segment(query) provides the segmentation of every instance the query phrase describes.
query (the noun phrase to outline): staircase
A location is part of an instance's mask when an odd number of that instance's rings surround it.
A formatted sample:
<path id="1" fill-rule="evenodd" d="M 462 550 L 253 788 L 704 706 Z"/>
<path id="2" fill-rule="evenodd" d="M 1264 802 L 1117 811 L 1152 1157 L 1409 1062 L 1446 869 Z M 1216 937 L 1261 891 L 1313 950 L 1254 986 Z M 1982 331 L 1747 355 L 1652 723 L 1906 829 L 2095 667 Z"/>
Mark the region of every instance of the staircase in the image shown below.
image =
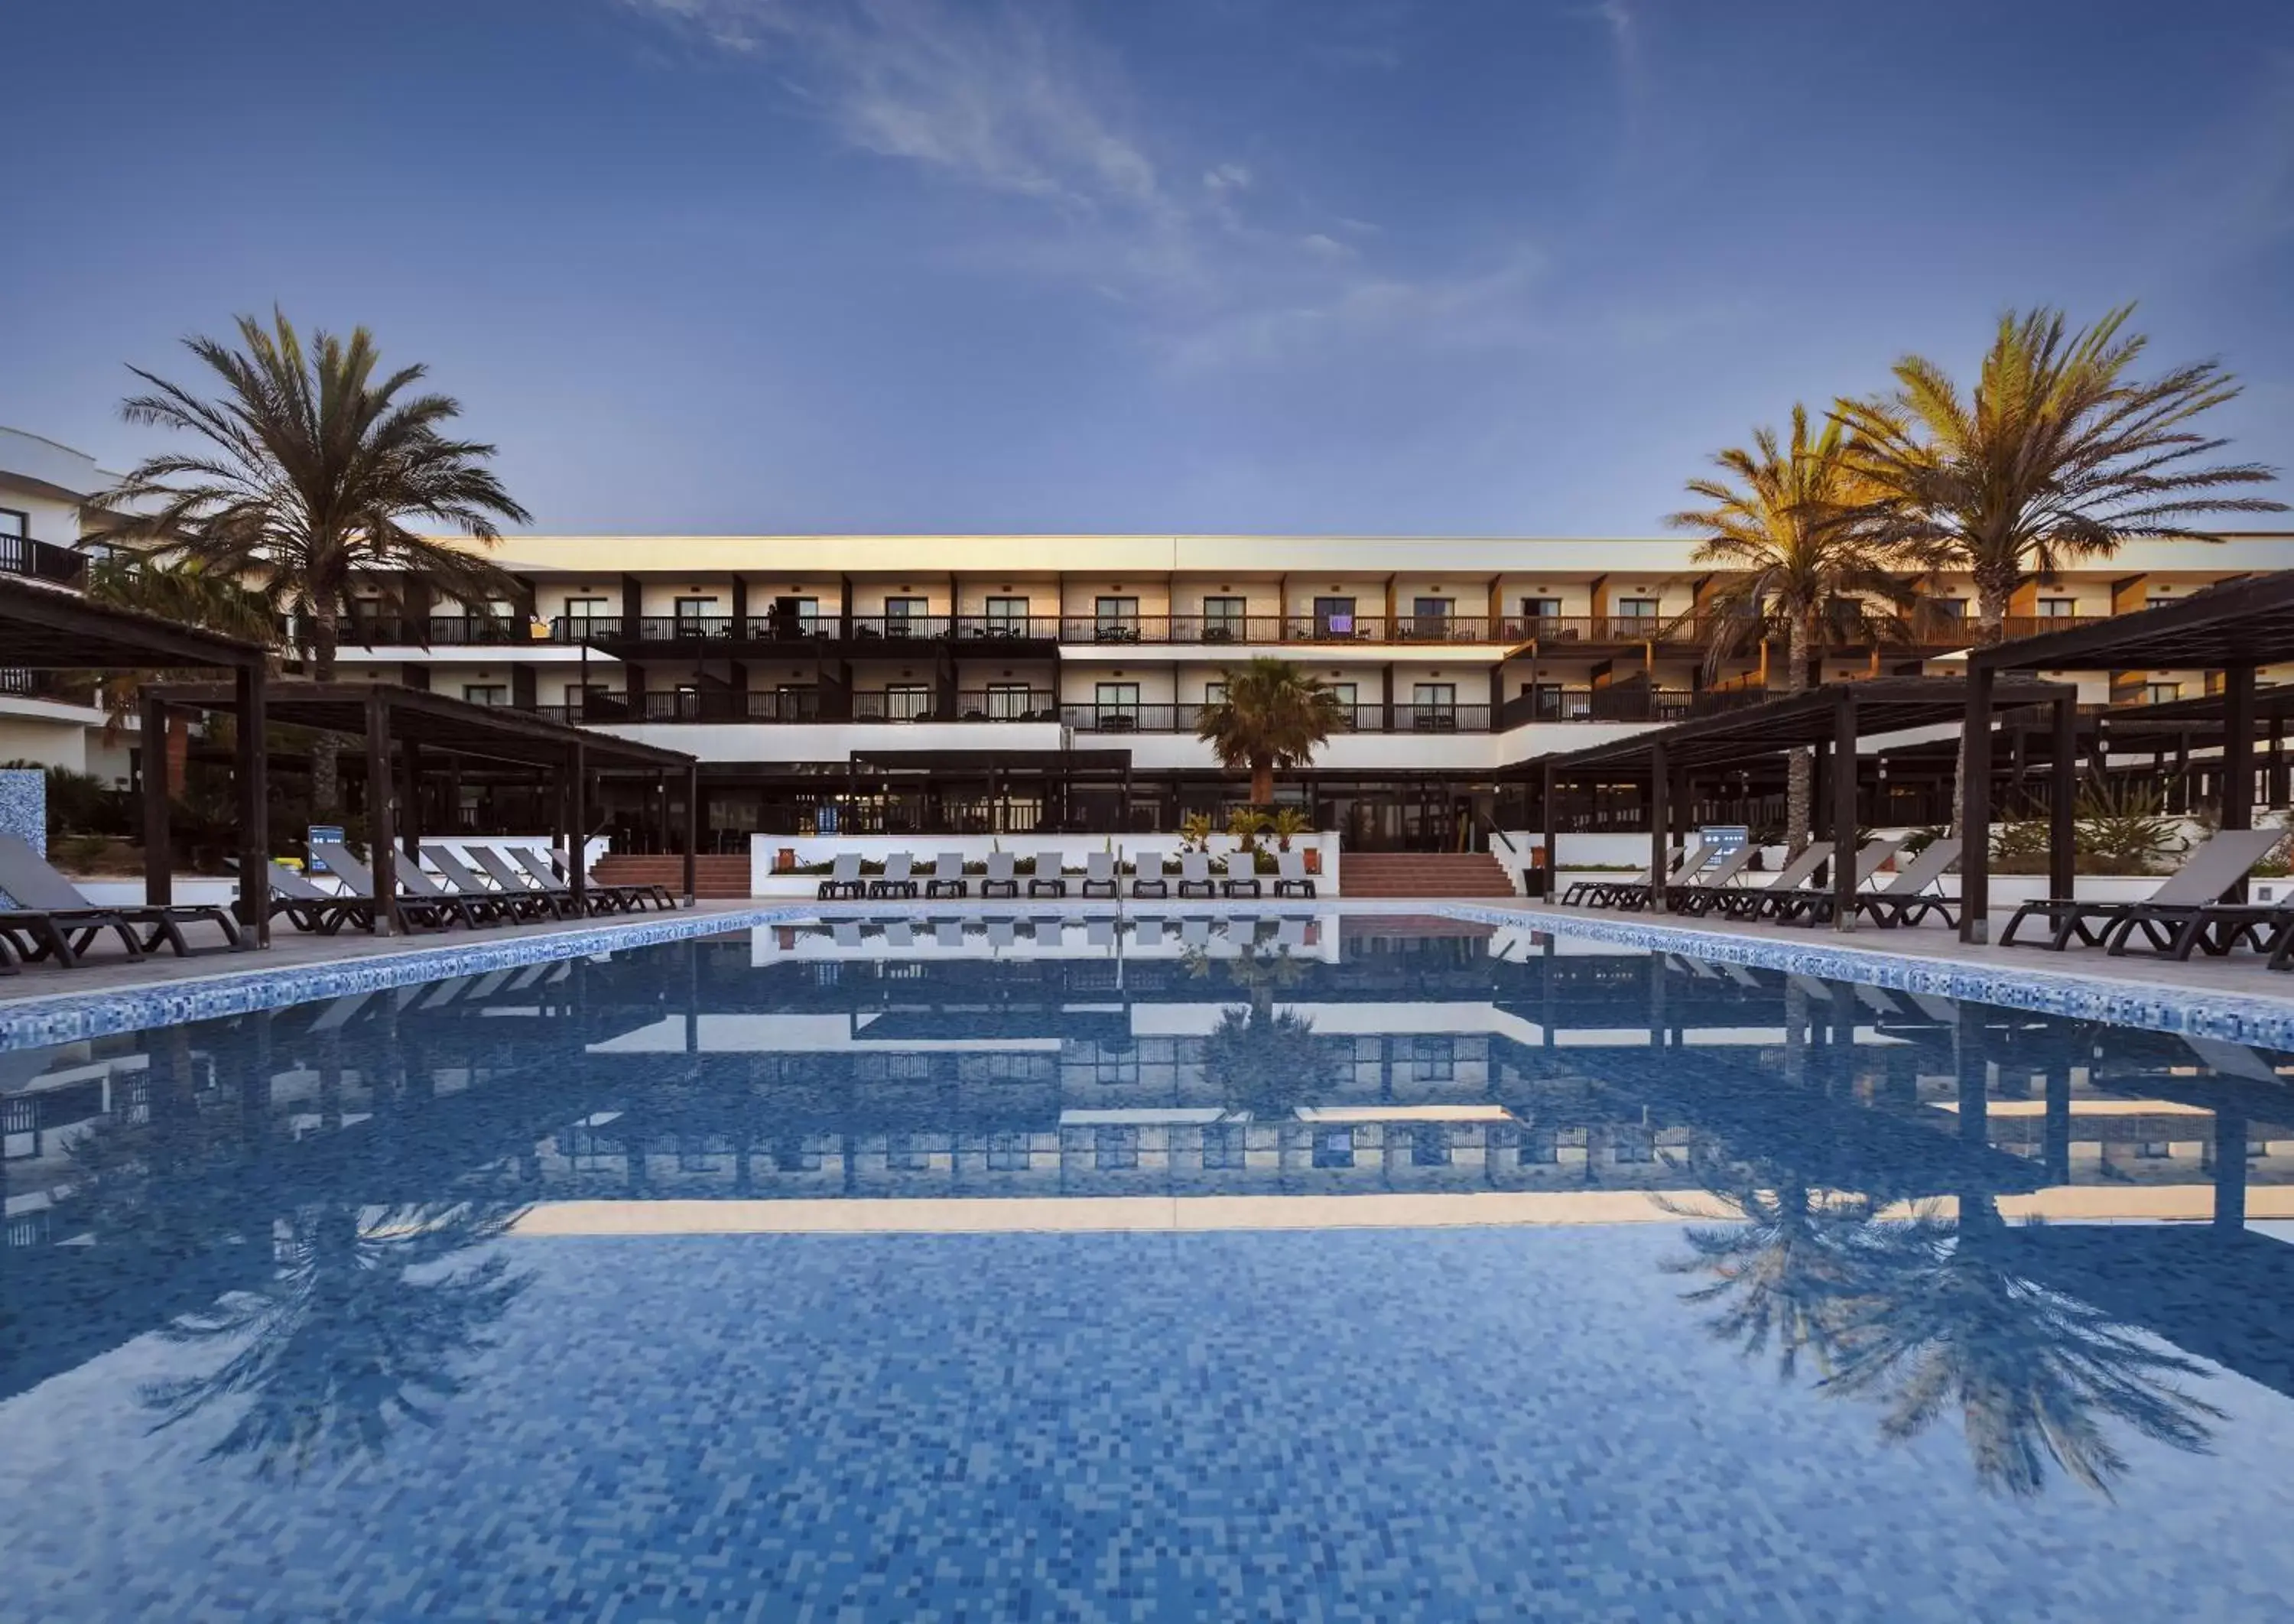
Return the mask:
<path id="1" fill-rule="evenodd" d="M 590 874 L 598 882 L 622 884 L 661 884 L 675 894 L 682 894 L 684 858 L 679 855 L 608 855 L 595 863 Z M 745 855 L 702 855 L 696 858 L 696 895 L 699 899 L 747 899 L 751 894 L 751 858 Z"/>
<path id="2" fill-rule="evenodd" d="M 1341 881 L 1345 897 L 1502 897 L 1516 895 L 1507 870 L 1489 853 L 1346 853 L 1343 857 Z"/>

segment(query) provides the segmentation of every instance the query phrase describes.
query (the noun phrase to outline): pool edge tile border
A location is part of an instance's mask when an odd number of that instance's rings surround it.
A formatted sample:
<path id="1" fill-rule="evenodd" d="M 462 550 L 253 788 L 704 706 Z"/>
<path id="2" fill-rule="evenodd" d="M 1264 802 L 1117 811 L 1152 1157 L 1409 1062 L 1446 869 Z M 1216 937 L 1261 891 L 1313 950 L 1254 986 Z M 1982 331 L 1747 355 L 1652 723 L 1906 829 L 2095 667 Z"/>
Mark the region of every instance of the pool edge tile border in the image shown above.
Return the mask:
<path id="1" fill-rule="evenodd" d="M 704 914 L 661 914 L 576 929 L 502 938 L 481 943 L 426 945 L 339 960 L 223 971 L 127 987 L 49 995 L 0 1004 L 0 1052 L 81 1040 L 288 1006 L 354 994 L 729 932 L 812 917 L 818 911 L 797 903 Z"/>
<path id="2" fill-rule="evenodd" d="M 2093 977 L 2041 963 L 2013 967 L 1943 957 L 1911 956 L 1875 947 L 1794 943 L 1767 938 L 1524 909 L 1448 902 L 1438 910 L 1447 916 L 1480 923 L 1542 930 L 1749 966 L 1857 981 L 1888 990 L 1929 995 L 2127 1027 L 2294 1050 L 2294 995 L 2259 993 L 2253 995 Z"/>

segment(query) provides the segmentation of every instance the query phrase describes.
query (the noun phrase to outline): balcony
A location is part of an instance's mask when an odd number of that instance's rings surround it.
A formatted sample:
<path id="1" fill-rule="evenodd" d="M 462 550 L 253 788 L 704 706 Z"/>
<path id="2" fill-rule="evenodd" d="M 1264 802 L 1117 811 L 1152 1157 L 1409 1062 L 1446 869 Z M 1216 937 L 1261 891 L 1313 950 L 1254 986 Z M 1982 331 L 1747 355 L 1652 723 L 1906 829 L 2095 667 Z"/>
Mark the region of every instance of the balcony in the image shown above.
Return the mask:
<path id="1" fill-rule="evenodd" d="M 1747 688 L 1700 692 L 1655 688 L 1638 682 L 1603 687 L 1543 686 L 1507 701 L 1500 709 L 1497 725 L 1501 730 L 1537 723 L 1667 724 L 1759 704 L 1775 696 L 1761 688 Z"/>
<path id="2" fill-rule="evenodd" d="M 1287 615 L 1105 615 L 1094 614 L 785 616 L 696 615 L 558 617 L 549 623 L 549 640 L 559 643 L 884 645 L 1053 643 L 1080 646 L 1184 645 L 1516 645 L 1534 639 L 1543 644 L 1696 646 L 1704 629 L 1654 616 L 1550 617 Z"/>
<path id="3" fill-rule="evenodd" d="M 0 698 L 32 699 L 54 703 L 92 708 L 101 703 L 101 694 L 95 679 L 82 673 L 15 668 L 0 668 Z"/>
<path id="4" fill-rule="evenodd" d="M 86 556 L 75 549 L 19 536 L 0 536 L 0 574 L 9 574 L 77 589 L 85 588 L 87 562 Z"/>
<path id="5" fill-rule="evenodd" d="M 672 723 L 758 724 L 963 722 L 1056 722 L 1062 719 L 1054 696 L 1047 690 L 958 693 L 952 712 L 939 708 L 934 695 L 861 691 L 841 698 L 813 689 L 774 691 L 696 690 L 650 692 L 632 697 L 622 692 L 593 690 L 582 705 L 536 706 L 537 712 L 549 719 L 582 724 Z"/>
<path id="6" fill-rule="evenodd" d="M 1380 734 L 1411 733 L 1485 733 L 1490 731 L 1492 713 L 1487 704 L 1424 704 L 1403 702 L 1391 705 L 1373 703 L 1343 707 L 1338 732 Z M 1078 734 L 1193 734 L 1206 706 L 1194 704 L 1070 704 L 1061 707 L 1060 719 Z"/>
<path id="7" fill-rule="evenodd" d="M 535 623 L 521 617 L 472 615 L 415 617 L 354 614 L 342 621 L 338 633 L 340 646 L 370 648 L 378 646 L 519 646 L 547 640 L 538 635 Z"/>

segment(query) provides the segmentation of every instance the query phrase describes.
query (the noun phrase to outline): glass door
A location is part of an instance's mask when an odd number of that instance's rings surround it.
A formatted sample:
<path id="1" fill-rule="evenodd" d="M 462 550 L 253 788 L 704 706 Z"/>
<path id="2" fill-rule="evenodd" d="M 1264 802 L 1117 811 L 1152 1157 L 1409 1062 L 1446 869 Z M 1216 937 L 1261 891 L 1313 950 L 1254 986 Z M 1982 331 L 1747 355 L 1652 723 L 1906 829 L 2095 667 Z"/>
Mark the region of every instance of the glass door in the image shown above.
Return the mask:
<path id="1" fill-rule="evenodd" d="M 1348 638 L 1356 636 L 1355 599 L 1351 597 L 1318 597 L 1314 599 L 1314 630 L 1316 637 L 1323 638 Z"/>
<path id="2" fill-rule="evenodd" d="M 1140 635 L 1139 601 L 1136 597 L 1100 596 L 1094 601 L 1094 639 L 1100 642 L 1137 642 Z"/>

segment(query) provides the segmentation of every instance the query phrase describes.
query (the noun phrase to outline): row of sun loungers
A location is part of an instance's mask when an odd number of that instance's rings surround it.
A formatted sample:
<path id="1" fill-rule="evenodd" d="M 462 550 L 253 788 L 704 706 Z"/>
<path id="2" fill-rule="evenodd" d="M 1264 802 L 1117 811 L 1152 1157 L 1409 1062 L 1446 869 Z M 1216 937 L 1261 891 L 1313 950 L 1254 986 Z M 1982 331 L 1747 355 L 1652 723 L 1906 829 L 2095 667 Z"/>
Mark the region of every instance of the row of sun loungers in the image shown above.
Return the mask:
<path id="1" fill-rule="evenodd" d="M 676 907 L 676 899 L 663 886 L 586 881 L 584 897 L 578 899 L 549 855 L 530 849 L 472 844 L 460 853 L 443 845 L 423 845 L 420 864 L 402 860 L 394 865 L 398 920 L 412 929 L 469 928 Z M 340 844 L 313 843 L 311 853 L 342 889 L 326 889 L 309 875 L 274 863 L 270 873 L 273 917 L 284 916 L 299 930 L 323 934 L 372 928 L 377 905 L 373 876 L 368 866 Z"/>
<path id="2" fill-rule="evenodd" d="M 818 887 L 819 900 L 967 897 L 973 881 L 964 873 L 965 858 L 959 853 L 940 853 L 929 871 L 918 871 L 912 853 L 890 854 L 882 876 L 864 877 L 859 853 L 841 853 L 833 860 L 831 873 Z M 1177 897 L 1262 897 L 1267 893 L 1253 852 L 1229 853 L 1216 879 L 1208 853 L 1180 853 L 1175 878 L 1167 872 L 1162 853 L 1141 852 L 1135 857 L 1128 894 L 1135 897 L 1169 897 L 1175 883 Z M 1069 896 L 1070 881 L 1057 851 L 1037 856 L 1032 875 L 1019 875 L 1015 853 L 988 853 L 978 892 L 982 898 L 1008 897 L 1032 897 Z M 1118 897 L 1125 882 L 1114 852 L 1087 853 L 1085 871 L 1078 882 L 1081 897 Z M 1279 852 L 1273 896 L 1314 897 L 1317 889 L 1301 852 Z"/>
<path id="3" fill-rule="evenodd" d="M 16 974 L 21 963 L 46 962 L 69 969 L 98 938 L 115 938 L 130 959 L 141 959 L 164 945 L 180 957 L 193 951 L 184 928 L 213 925 L 220 934 L 222 949 L 237 951 L 247 946 L 238 922 L 227 909 L 214 905 L 109 905 L 91 902 L 68 878 L 56 871 L 19 835 L 0 832 L 0 891 L 6 898 L 0 909 L 0 973 Z"/>
<path id="4" fill-rule="evenodd" d="M 2294 901 L 2257 904 L 2228 900 L 2285 837 L 2282 829 L 2218 831 L 2192 847 L 2176 872 L 2162 879 L 2150 896 L 2136 901 L 2039 899 L 2020 905 L 1998 938 L 2003 946 L 2021 941 L 2059 952 L 2075 945 L 2101 947 L 2113 957 L 2135 951 L 2180 960 L 2197 951 L 2219 957 L 2242 947 L 2264 956 L 2271 970 L 2294 970 Z M 1688 917 L 1716 915 L 1737 922 L 1821 924 L 1834 921 L 1837 905 L 1831 886 L 1813 884 L 1814 875 L 1834 854 L 1832 843 L 1818 840 L 1763 885 L 1744 881 L 1748 853 L 1741 848 L 1718 858 L 1710 845 L 1699 845 L 1679 858 L 1662 881 L 1668 911 Z M 1960 840 L 1940 838 L 1907 860 L 1886 882 L 1868 890 L 1881 865 L 1900 850 L 1897 839 L 1868 840 L 1857 853 L 1853 905 L 1858 916 L 1884 929 L 1915 927 L 1934 918 L 1949 929 L 1959 922 L 1959 903 L 1934 889 L 1963 852 Z M 1647 911 L 1656 896 L 1650 872 L 1628 880 L 1590 879 L 1574 882 L 1560 899 L 1563 905 Z"/>

